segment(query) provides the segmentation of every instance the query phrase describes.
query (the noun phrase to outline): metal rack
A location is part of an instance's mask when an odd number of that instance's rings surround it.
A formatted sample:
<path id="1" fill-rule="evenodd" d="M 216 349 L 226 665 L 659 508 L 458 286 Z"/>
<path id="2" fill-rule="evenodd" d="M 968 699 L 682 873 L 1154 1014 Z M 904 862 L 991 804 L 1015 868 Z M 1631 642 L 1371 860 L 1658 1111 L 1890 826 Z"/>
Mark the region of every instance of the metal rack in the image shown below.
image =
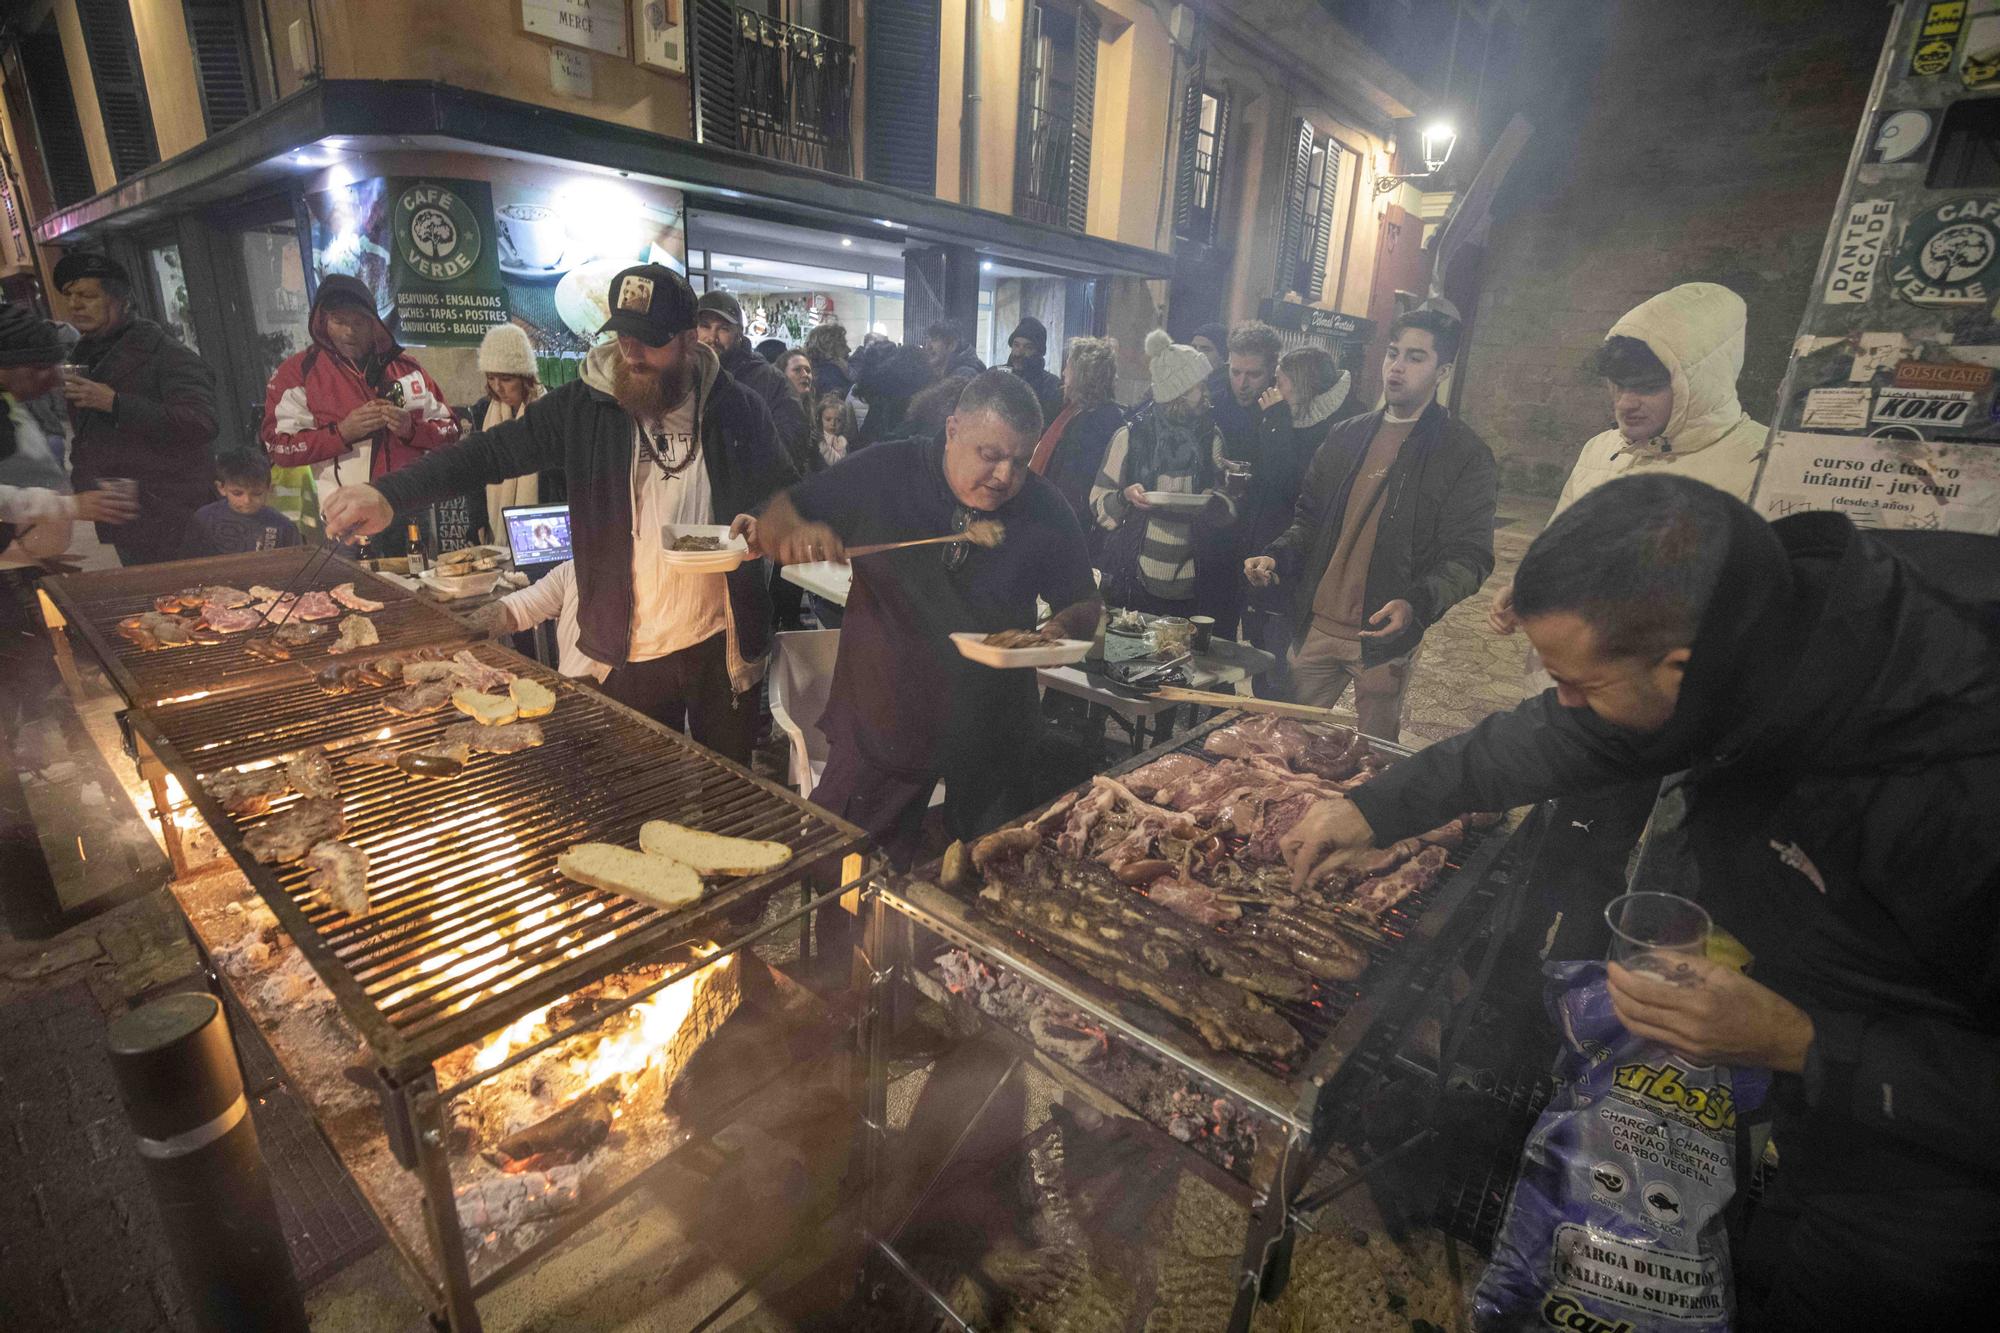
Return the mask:
<path id="1" fill-rule="evenodd" d="M 1293 1229 L 1310 1181 L 1323 1201 L 1374 1169 L 1366 1164 L 1328 1181 L 1314 1177 L 1349 1120 L 1360 1085 L 1380 1063 L 1371 1053 L 1399 1047 L 1437 974 L 1471 942 L 1501 896 L 1487 882 L 1506 838 L 1496 830 L 1457 849 L 1449 873 L 1428 891 L 1390 909 L 1370 970 L 1352 988 L 1318 984 L 1310 1001 L 1278 1008 L 1307 1041 L 1308 1053 L 1296 1066 L 1212 1049 L 1186 1026 L 1076 970 L 1009 925 L 996 922 L 922 873 L 874 888 L 864 906 L 862 1041 L 870 1079 L 864 1113 L 867 1239 L 873 1255 L 916 1285 L 934 1308 L 955 1324 L 961 1321 L 898 1246 L 898 1239 L 951 1167 L 950 1157 L 909 1204 L 885 1198 L 888 1042 L 910 989 L 959 1012 L 963 1026 L 1002 1031 L 1012 1057 L 958 1140 L 962 1147 L 1016 1071 L 1028 1067 L 1086 1105 L 1146 1121 L 1162 1132 L 1168 1158 L 1222 1188 L 1248 1211 L 1231 1329 L 1247 1329 L 1259 1299 L 1274 1296 L 1284 1283 Z M 1080 1066 L 1042 1049 L 1018 1021 L 978 1013 L 977 1006 L 951 995 L 928 964 L 942 949 L 960 949 L 1011 985 L 1103 1034 L 1104 1055 Z M 1196 1133 L 1177 1144 L 1148 1091 L 1177 1083 L 1228 1105 L 1231 1116 L 1256 1127 L 1254 1152 L 1232 1154 Z M 1200 754 L 1207 735 L 1240 716 L 1227 713 L 1112 770 L 1115 776 L 1174 752 Z M 1377 742 L 1380 752 L 1409 753 Z"/>

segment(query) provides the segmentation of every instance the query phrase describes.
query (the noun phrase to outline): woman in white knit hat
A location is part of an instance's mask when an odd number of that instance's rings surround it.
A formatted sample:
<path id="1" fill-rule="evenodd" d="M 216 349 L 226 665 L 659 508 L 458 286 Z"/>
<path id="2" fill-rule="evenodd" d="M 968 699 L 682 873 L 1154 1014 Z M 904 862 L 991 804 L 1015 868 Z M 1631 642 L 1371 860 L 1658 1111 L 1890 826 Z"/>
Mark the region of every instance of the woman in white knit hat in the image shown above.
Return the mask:
<path id="1" fill-rule="evenodd" d="M 528 405 L 547 392 L 540 381 L 533 349 L 525 330 L 511 322 L 492 326 L 483 338 L 478 355 L 478 365 L 485 378 L 487 393 L 469 411 L 474 432 L 489 429 L 522 415 Z M 540 490 L 538 474 L 529 474 L 486 486 L 486 518 L 488 529 L 497 538 L 506 532 L 501 512 L 506 507 L 537 504 Z"/>
<path id="2" fill-rule="evenodd" d="M 1103 590 L 1109 604 L 1159 614 L 1186 615 L 1205 612 L 1195 603 L 1197 559 L 1217 557 L 1212 537 L 1235 522 L 1235 503 L 1220 489 L 1223 442 L 1209 411 L 1205 381 L 1211 370 L 1205 355 L 1190 346 L 1172 343 L 1164 329 L 1148 333 L 1145 343 L 1156 406 L 1152 412 L 1119 429 L 1112 438 L 1090 494 L 1090 505 L 1099 525 L 1111 533 L 1102 550 Z"/>

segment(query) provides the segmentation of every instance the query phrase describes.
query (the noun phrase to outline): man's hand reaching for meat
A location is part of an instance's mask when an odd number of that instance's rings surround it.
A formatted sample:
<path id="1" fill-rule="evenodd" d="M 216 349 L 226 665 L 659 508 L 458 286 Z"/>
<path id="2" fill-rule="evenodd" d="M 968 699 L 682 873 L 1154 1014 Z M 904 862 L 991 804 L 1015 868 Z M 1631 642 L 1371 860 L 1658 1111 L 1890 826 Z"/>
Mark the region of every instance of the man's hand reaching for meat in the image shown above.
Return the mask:
<path id="1" fill-rule="evenodd" d="M 378 533 L 390 526 L 394 516 L 392 507 L 379 491 L 367 485 L 341 487 L 329 497 L 323 511 L 323 522 L 329 539 L 338 542 L 348 541 L 356 537 Z"/>
<path id="2" fill-rule="evenodd" d="M 1375 832 L 1358 808 L 1344 798 L 1337 797 L 1315 803 L 1292 829 L 1280 839 L 1280 849 L 1290 870 L 1295 891 L 1323 876 L 1354 861 L 1375 847 Z"/>

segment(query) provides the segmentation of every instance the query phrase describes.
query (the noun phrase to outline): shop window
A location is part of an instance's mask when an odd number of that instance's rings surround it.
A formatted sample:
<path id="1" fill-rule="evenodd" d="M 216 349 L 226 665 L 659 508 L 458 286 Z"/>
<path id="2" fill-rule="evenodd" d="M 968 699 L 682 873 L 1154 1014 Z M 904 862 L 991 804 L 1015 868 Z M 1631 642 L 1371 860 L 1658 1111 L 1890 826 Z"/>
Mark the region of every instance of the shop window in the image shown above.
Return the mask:
<path id="1" fill-rule="evenodd" d="M 241 0 L 182 0 L 186 29 L 193 56 L 207 133 L 213 135 L 246 119 L 256 109 L 257 99 L 251 69 L 250 50 Z"/>
<path id="2" fill-rule="evenodd" d="M 288 220 L 246 227 L 238 233 L 237 241 L 252 327 L 245 331 L 249 384 L 254 386 L 254 400 L 249 421 L 261 423 L 264 387 L 283 360 L 309 345 L 311 338 L 308 322 L 310 302 L 296 223 Z"/>
<path id="3" fill-rule="evenodd" d="M 159 161 L 159 153 L 128 0 L 75 0 L 114 172 L 121 180 Z"/>
<path id="4" fill-rule="evenodd" d="M 55 20 L 51 17 L 20 43 L 18 64 L 9 58 L 7 86 L 10 114 L 17 110 L 11 103 L 17 86 L 12 76 L 18 67 L 32 107 L 32 118 L 15 118 L 17 128 L 32 123 L 36 133 L 52 199 L 57 207 L 67 207 L 92 196 L 97 190 Z"/>
<path id="5" fill-rule="evenodd" d="M 1228 102 L 1226 93 L 1201 81 L 1199 68 L 1191 78 L 1183 107 L 1175 202 L 1176 236 L 1204 244 L 1214 244 L 1218 238 L 1219 178 L 1227 131 Z"/>
<path id="6" fill-rule="evenodd" d="M 1275 289 L 1277 294 L 1310 304 L 1318 302 L 1325 282 L 1336 210 L 1343 148 L 1329 136 L 1319 135 L 1308 121 L 1301 119 L 1294 121 L 1294 152 L 1288 175 L 1285 206 L 1281 221 Z"/>
<path id="7" fill-rule="evenodd" d="M 179 244 L 170 242 L 148 248 L 145 252 L 146 266 L 154 287 L 155 307 L 160 313 L 160 323 L 169 334 L 196 352 L 200 350 L 191 315 L 189 297 Z"/>
<path id="8" fill-rule="evenodd" d="M 1060 0 L 1035 0 L 1024 16 L 1016 170 L 1016 214 L 1030 220 L 1082 232 L 1086 222 L 1095 96 L 1095 79 L 1100 23 L 1093 8 Z"/>

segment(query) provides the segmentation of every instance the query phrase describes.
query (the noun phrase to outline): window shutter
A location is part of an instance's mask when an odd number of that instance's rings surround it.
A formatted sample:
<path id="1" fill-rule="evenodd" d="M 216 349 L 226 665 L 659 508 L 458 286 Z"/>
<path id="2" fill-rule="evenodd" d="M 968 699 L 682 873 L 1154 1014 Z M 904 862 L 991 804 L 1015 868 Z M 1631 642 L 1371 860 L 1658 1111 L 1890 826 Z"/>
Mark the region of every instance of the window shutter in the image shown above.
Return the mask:
<path id="1" fill-rule="evenodd" d="M 1336 206 L 1340 160 L 1344 151 L 1330 139 L 1325 142 L 1318 215 L 1314 221 L 1314 236 L 1308 277 L 1309 288 L 1301 293 L 1307 303 L 1317 303 L 1324 287 Z"/>
<path id="2" fill-rule="evenodd" d="M 41 29 L 21 41 L 19 68 L 24 75 L 51 195 L 57 207 L 68 207 L 96 194 L 95 183 L 60 40 L 52 20 Z"/>
<path id="3" fill-rule="evenodd" d="M 936 0 L 873 0 L 865 7 L 866 115 L 865 177 L 871 181 L 927 194 L 935 194 L 938 127 L 939 6 Z"/>
<path id="4" fill-rule="evenodd" d="M 691 89 L 694 135 L 695 141 L 730 148 L 738 148 L 739 105 L 737 59 L 736 5 L 730 0 L 693 0 L 689 6 Z"/>
<path id="5" fill-rule="evenodd" d="M 1095 10 L 1087 5 L 1079 5 L 1076 17 L 1074 92 L 1072 110 L 1072 131 L 1066 220 L 1069 230 L 1082 233 L 1086 228 L 1091 159 L 1100 22 Z"/>
<path id="6" fill-rule="evenodd" d="M 186 29 L 193 54 L 207 132 L 214 135 L 248 118 L 257 106 L 247 34 L 240 0 L 183 0 Z"/>
<path id="7" fill-rule="evenodd" d="M 76 0 L 115 175 L 121 180 L 160 160 L 128 0 Z"/>
<path id="8" fill-rule="evenodd" d="M 1188 83 L 1181 105 L 1174 204 L 1174 229 L 1177 236 L 1197 238 L 1193 230 L 1196 195 L 1196 169 L 1202 101 L 1203 65 L 1198 61 L 1188 70 Z"/>
<path id="9" fill-rule="evenodd" d="M 1301 117 L 1293 121 L 1292 141 L 1294 154 L 1288 170 L 1284 210 L 1280 225 L 1275 295 L 1281 298 L 1292 288 L 1307 224 L 1306 209 L 1314 136 L 1312 126 Z"/>

